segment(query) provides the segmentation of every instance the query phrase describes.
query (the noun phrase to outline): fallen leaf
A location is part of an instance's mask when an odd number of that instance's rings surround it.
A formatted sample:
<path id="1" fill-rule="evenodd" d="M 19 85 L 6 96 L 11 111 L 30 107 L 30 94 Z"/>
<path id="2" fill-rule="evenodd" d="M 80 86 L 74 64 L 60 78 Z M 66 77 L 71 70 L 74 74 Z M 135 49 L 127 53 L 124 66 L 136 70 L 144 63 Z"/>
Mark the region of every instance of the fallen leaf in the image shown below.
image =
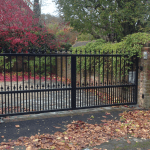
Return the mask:
<path id="1" fill-rule="evenodd" d="M 29 146 L 25 149 L 28 150 L 32 150 L 32 148 L 33 147 Z"/>
<path id="2" fill-rule="evenodd" d="M 127 143 L 130 144 L 131 143 L 130 140 L 127 140 Z"/>
<path id="3" fill-rule="evenodd" d="M 100 131 L 101 129 L 101 127 L 97 126 L 95 129 L 95 131 Z"/>
<path id="4" fill-rule="evenodd" d="M 36 139 L 32 141 L 34 141 L 35 142 L 39 140 L 37 139 Z"/>
<path id="5" fill-rule="evenodd" d="M 15 125 L 16 128 L 19 128 L 21 126 L 19 125 Z"/>
<path id="6" fill-rule="evenodd" d="M 111 115 L 111 113 L 106 112 L 106 115 Z"/>
<path id="7" fill-rule="evenodd" d="M 65 140 L 69 139 L 67 138 L 69 137 L 64 137 Z"/>
<path id="8" fill-rule="evenodd" d="M 59 142 L 57 142 L 57 144 L 62 146 L 66 144 L 65 143 Z"/>
<path id="9" fill-rule="evenodd" d="M 61 137 L 57 137 L 57 139 L 61 139 Z"/>
<path id="10" fill-rule="evenodd" d="M 57 127 L 53 126 L 58 129 L 62 127 Z"/>
<path id="11" fill-rule="evenodd" d="M 108 118 L 106 116 L 102 116 L 104 118 Z"/>
<path id="12" fill-rule="evenodd" d="M 52 150 L 56 148 L 55 146 L 51 146 L 50 149 L 52 149 Z"/>

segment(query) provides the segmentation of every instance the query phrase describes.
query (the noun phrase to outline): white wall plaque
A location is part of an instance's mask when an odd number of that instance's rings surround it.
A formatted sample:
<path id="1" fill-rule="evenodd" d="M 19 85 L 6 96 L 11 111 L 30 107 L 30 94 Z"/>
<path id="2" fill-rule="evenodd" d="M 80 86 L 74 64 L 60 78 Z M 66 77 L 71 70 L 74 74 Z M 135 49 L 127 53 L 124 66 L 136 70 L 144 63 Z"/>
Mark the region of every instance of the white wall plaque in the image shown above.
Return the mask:
<path id="1" fill-rule="evenodd" d="M 128 77 L 129 84 L 130 83 L 134 84 L 136 80 L 136 71 L 129 71 L 129 77 L 128 75 L 129 79 Z"/>
<path id="2" fill-rule="evenodd" d="M 147 52 L 143 52 L 143 59 L 147 59 Z"/>

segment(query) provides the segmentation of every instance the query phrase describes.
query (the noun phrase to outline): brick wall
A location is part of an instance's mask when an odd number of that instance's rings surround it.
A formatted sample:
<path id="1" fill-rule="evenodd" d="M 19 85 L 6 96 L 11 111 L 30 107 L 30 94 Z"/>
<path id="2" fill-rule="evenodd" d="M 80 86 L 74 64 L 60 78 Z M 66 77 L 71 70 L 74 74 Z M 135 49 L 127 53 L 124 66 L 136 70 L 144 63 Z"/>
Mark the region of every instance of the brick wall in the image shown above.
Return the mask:
<path id="1" fill-rule="evenodd" d="M 143 108 L 150 108 L 150 43 L 147 43 L 142 49 L 142 56 L 143 57 L 139 58 L 139 65 L 137 66 L 141 67 L 139 66 L 143 67 L 143 69 L 142 71 L 139 67 L 138 74 L 138 105 L 139 105 Z M 145 52 L 147 52 L 148 56 L 147 59 L 144 59 L 143 54 Z"/>

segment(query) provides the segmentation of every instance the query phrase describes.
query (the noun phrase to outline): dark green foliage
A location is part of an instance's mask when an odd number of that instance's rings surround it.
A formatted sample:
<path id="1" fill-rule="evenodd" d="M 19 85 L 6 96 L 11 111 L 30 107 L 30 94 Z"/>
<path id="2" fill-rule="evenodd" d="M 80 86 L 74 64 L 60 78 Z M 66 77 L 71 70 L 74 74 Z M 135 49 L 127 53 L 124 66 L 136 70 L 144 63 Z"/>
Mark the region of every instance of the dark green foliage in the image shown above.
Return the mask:
<path id="1" fill-rule="evenodd" d="M 52 72 L 52 68 L 49 67 L 56 65 L 55 64 L 55 57 L 51 57 L 51 61 L 50 62 L 50 57 L 46 57 L 45 56 L 41 57 L 35 57 L 35 62 L 33 58 L 33 60 L 30 60 L 29 65 L 30 70 L 32 75 L 34 75 L 34 62 L 35 64 L 35 74 L 41 75 L 45 75 L 45 63 L 46 65 L 46 74 L 47 76 L 50 72 L 51 70 Z M 46 64 L 45 62 L 46 59 Z"/>
<path id="2" fill-rule="evenodd" d="M 82 33 L 89 33 L 95 37 L 93 38 L 102 38 L 112 42 L 116 41 L 120 42 L 123 37 L 130 34 L 140 32 L 149 32 L 150 22 L 150 15 L 149 17 L 150 9 L 150 3 L 146 0 L 140 1 L 142 0 L 106 0 L 56 0 L 55 2 L 57 3 L 61 14 L 65 20 L 65 21 L 70 22 L 70 24 L 73 28 Z"/>
<path id="3" fill-rule="evenodd" d="M 68 50 L 73 46 L 69 43 L 65 43 L 61 45 L 61 49 L 62 47 L 64 51 Z"/>
<path id="4" fill-rule="evenodd" d="M 72 52 L 74 55 L 77 51 L 77 54 L 85 54 L 85 50 L 87 55 L 88 54 L 120 54 L 122 55 L 121 60 L 121 74 L 125 74 L 123 73 L 124 69 L 124 61 L 125 63 L 125 72 L 126 76 L 128 74 L 128 70 L 130 70 L 130 66 L 133 64 L 131 60 L 132 57 L 137 54 L 138 57 L 141 57 L 141 50 L 143 46 L 146 42 L 150 41 L 150 34 L 144 33 L 139 33 L 141 32 L 126 36 L 121 42 L 117 43 L 106 43 L 104 40 L 100 39 L 99 39 L 95 42 L 91 42 L 89 43 L 85 46 L 81 46 L 76 48 L 72 48 Z M 108 73 L 111 73 L 113 69 L 113 76 L 115 76 L 119 73 L 120 69 L 120 66 L 118 64 L 117 69 L 118 68 L 116 73 L 116 63 L 119 64 L 120 60 L 120 57 L 113 57 L 113 59 L 110 55 L 107 59 L 105 56 L 103 61 L 103 57 L 96 57 L 95 60 L 95 64 L 94 61 L 94 57 L 91 57 L 91 65 L 90 62 L 90 57 L 86 57 L 86 70 L 89 70 L 94 71 L 94 65 L 95 67 L 95 71 L 100 74 L 103 75 L 103 63 L 104 61 L 104 66 L 106 66 L 104 72 L 107 72 L 107 68 L 108 69 Z M 83 72 L 85 69 L 85 57 L 81 57 L 81 62 L 80 61 L 80 57 L 78 58 L 77 59 L 77 71 L 79 74 L 80 70 L 80 64 L 81 64 L 81 68 Z M 124 57 L 125 54 L 129 56 L 128 57 Z"/>
<path id="5" fill-rule="evenodd" d="M 87 33 L 83 34 L 84 33 L 80 34 L 77 38 L 77 41 L 88 41 L 91 40 L 89 41 L 94 40 L 96 39 L 93 37 L 94 36 L 88 33 L 86 34 Z"/>

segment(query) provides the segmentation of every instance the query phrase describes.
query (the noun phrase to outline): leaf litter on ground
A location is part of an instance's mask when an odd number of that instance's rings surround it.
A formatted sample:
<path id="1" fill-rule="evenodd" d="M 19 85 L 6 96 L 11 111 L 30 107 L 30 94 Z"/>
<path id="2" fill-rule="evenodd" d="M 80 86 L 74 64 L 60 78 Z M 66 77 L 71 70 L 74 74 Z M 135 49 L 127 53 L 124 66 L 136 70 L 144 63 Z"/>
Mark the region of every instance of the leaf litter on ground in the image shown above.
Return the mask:
<path id="1" fill-rule="evenodd" d="M 8 142 L 2 142 L 0 145 L 0 149 L 5 149 L 6 147 L 21 146 L 26 146 L 28 149 L 29 147 L 33 150 L 44 149 L 56 149 L 56 150 L 60 149 L 79 150 L 88 146 L 92 147 L 98 145 L 99 145 L 112 139 L 120 140 L 120 138 L 124 137 L 127 141 L 127 143 L 131 143 L 129 138 L 127 138 L 128 136 L 129 135 L 133 137 L 145 139 L 150 139 L 150 134 L 149 130 L 150 126 L 150 110 L 133 110 L 135 111 L 124 112 L 119 114 L 120 118 L 120 120 L 108 120 L 104 119 L 101 124 L 89 124 L 79 120 L 78 121 L 74 121 L 70 124 L 67 125 L 67 130 L 64 132 L 57 132 L 53 134 L 32 135 L 31 137 L 20 137 L 16 140 L 12 140 Z"/>

